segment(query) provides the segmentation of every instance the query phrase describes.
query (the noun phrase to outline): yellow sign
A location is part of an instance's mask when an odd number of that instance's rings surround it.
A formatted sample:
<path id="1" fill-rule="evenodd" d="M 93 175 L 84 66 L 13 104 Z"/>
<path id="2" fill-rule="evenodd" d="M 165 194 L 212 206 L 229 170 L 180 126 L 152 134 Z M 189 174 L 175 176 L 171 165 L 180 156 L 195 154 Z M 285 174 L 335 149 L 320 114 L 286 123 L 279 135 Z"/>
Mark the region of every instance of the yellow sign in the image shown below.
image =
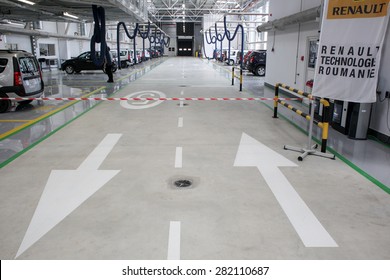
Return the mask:
<path id="1" fill-rule="evenodd" d="M 382 17 L 387 16 L 388 7 L 390 0 L 329 0 L 329 4 L 328 8 L 327 19 L 342 19 L 361 18 L 365 18 Z"/>

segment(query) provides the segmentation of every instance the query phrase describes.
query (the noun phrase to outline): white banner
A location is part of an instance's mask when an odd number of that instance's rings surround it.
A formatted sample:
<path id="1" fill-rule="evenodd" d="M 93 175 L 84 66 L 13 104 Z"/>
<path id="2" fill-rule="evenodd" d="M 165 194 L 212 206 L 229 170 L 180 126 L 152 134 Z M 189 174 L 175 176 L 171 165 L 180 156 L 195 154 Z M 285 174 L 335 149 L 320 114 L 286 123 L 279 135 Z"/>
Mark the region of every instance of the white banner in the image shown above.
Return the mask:
<path id="1" fill-rule="evenodd" d="M 389 4 L 390 0 L 325 0 L 324 5 L 324 10 L 314 80 L 313 95 L 320 97 L 362 103 L 370 103 L 376 101 L 376 91 L 379 67 L 383 43 L 389 19 Z"/>

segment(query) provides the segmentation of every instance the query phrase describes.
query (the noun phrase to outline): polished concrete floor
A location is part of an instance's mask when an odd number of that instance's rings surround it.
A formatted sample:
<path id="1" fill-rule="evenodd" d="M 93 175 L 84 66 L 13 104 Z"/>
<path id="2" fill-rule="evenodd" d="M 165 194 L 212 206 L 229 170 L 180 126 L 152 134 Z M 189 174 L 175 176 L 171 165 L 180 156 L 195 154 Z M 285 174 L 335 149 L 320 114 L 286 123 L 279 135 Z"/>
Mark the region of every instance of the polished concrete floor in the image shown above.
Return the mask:
<path id="1" fill-rule="evenodd" d="M 271 102 L 247 101 L 172 101 L 158 102 L 134 101 L 128 102 L 106 101 L 101 103 L 86 102 L 33 104 L 33 108 L 7 113 L 3 123 L 12 126 L 1 132 L 2 145 L 7 145 L 8 159 L 4 159 L 0 173 L 0 259 L 19 259 L 390 259 L 390 195 L 343 160 L 332 160 L 312 156 L 299 163 L 296 153 L 282 149 L 285 144 L 301 146 L 308 138 L 286 118 L 272 119 Z M 57 96 L 172 97 L 247 97 L 259 96 L 248 89 L 240 93 L 214 63 L 193 58 L 171 58 L 152 62 L 133 70 L 123 70 L 115 75 L 116 84 L 104 84 L 105 76 L 97 72 L 70 76 L 52 72 L 52 94 Z M 56 84 L 54 76 L 66 82 Z M 183 187 L 188 181 L 193 185 Z"/>

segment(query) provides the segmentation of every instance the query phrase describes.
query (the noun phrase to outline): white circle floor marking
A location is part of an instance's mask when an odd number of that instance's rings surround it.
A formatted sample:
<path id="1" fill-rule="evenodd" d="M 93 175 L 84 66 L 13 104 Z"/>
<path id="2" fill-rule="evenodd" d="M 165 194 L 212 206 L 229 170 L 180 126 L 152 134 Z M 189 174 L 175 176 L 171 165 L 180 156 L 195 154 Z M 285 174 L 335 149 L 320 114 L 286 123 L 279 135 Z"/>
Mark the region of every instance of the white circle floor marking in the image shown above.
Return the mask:
<path id="1" fill-rule="evenodd" d="M 163 101 L 164 100 L 159 100 L 155 101 L 151 100 L 141 101 L 127 101 L 125 100 L 120 102 L 120 104 L 123 108 L 128 109 L 145 109 L 153 107 L 158 105 L 162 103 Z M 146 90 L 148 91 L 141 91 L 133 93 L 129 95 L 125 96 L 125 98 L 134 98 L 132 97 L 141 98 L 149 98 L 147 97 L 156 98 L 164 98 L 167 96 L 163 93 L 158 91 Z"/>

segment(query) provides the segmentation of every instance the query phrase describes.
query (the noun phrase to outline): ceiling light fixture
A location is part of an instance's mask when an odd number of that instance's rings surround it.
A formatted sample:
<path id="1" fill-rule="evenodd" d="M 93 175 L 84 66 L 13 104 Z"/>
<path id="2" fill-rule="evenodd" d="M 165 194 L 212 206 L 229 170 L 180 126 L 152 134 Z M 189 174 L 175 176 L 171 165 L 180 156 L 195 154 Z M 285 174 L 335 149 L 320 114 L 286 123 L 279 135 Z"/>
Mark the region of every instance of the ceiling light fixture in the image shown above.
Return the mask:
<path id="1" fill-rule="evenodd" d="M 71 18 L 77 19 L 80 18 L 76 16 L 68 13 L 69 12 L 64 12 L 63 15 Z"/>
<path id="2" fill-rule="evenodd" d="M 35 5 L 37 3 L 31 2 L 33 1 L 23 0 L 17 0 L 20 2 L 31 5 Z"/>

